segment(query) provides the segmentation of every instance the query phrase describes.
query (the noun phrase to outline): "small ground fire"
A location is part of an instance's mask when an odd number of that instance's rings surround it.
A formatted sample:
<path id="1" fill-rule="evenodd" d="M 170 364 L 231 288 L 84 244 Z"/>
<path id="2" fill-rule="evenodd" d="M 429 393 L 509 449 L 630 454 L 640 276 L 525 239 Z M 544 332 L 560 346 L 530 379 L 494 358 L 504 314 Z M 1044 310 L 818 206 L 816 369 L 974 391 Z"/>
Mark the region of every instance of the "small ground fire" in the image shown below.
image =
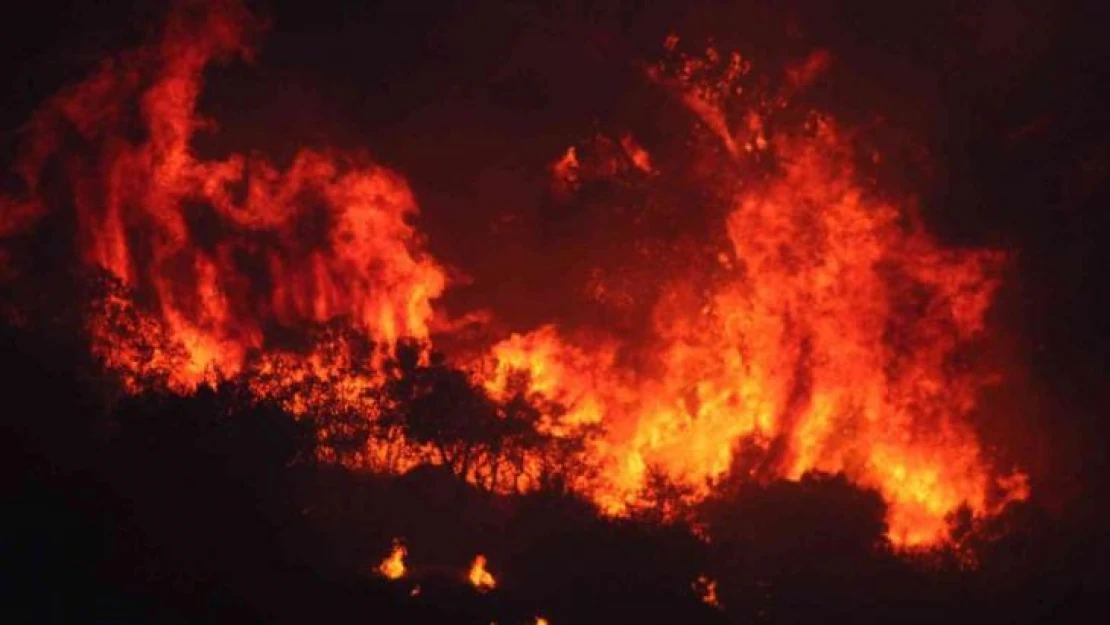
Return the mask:
<path id="1" fill-rule="evenodd" d="M 407 552 L 405 548 L 399 541 L 395 541 L 391 551 L 387 557 L 378 565 L 377 570 L 382 576 L 392 580 L 401 578 L 405 575 L 406 569 L 404 562 L 404 558 Z"/>
<path id="2" fill-rule="evenodd" d="M 478 554 L 474 559 L 467 574 L 467 577 L 473 587 L 480 592 L 486 592 L 496 587 L 496 580 L 486 568 L 487 562 L 485 555 Z"/>

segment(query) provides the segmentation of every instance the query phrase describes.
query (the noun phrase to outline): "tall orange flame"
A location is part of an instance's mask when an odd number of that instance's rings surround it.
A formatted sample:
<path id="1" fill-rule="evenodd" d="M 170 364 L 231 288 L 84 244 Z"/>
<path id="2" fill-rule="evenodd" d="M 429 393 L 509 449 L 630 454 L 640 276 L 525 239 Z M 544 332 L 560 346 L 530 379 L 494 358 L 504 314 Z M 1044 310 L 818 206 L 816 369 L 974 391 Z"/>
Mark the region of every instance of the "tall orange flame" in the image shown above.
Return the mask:
<path id="1" fill-rule="evenodd" d="M 989 375 L 960 367 L 959 358 L 982 334 L 1005 255 L 998 251 L 947 249 L 932 239 L 902 204 L 879 196 L 860 182 L 850 134 L 827 117 L 812 114 L 804 125 L 767 123 L 832 62 L 822 51 L 789 71 L 780 93 L 738 88 L 752 66 L 740 57 L 709 51 L 704 59 L 681 57 L 679 67 L 651 66 L 647 76 L 683 104 L 718 145 L 704 156 L 713 167 L 745 178 L 727 191 L 732 200 L 712 277 L 676 276 L 651 306 L 651 330 L 637 349 L 650 355 L 634 368 L 620 361 L 628 341 L 617 337 L 578 339 L 553 324 L 507 337 L 475 364 L 473 376 L 496 398 L 507 398 L 514 372 L 527 371 L 531 395 L 563 405 L 565 413 L 545 415 L 539 427 L 555 439 L 602 425 L 582 453 L 591 469 L 571 484 L 613 515 L 640 504 L 650 474 L 661 474 L 684 487 L 690 501 L 701 500 L 736 465 L 750 466 L 751 479 L 796 479 L 808 471 L 843 473 L 856 484 L 877 490 L 888 504 L 889 537 L 900 546 L 930 545 L 944 539 L 948 516 L 965 506 L 978 516 L 995 514 L 1006 502 L 1028 496 L 1024 476 L 992 470 L 968 418 Z M 52 98 L 33 118 L 17 169 L 26 186 L 23 197 L 0 197 L 0 237 L 23 232 L 50 209 L 51 163 L 60 162 L 76 213 L 80 261 L 105 271 L 123 287 L 105 295 L 88 324 L 98 356 L 134 391 L 158 383 L 178 392 L 237 376 L 259 395 L 279 397 L 293 414 L 342 412 L 372 422 L 379 412 L 372 393 L 388 378 L 379 366 L 384 347 L 406 336 L 428 342 L 434 302 L 447 286 L 446 272 L 426 253 L 411 220 L 418 210 L 406 181 L 357 154 L 304 149 L 283 170 L 254 153 L 211 160 L 196 154 L 192 139 L 209 125 L 196 111 L 205 65 L 231 56 L 248 57 L 253 20 L 236 1 L 180 2 L 159 43 L 106 62 L 89 78 Z M 553 192 L 565 200 L 601 176 L 657 178 L 663 166 L 629 133 L 569 148 L 552 166 Z M 428 457 L 407 440 L 371 441 L 369 450 L 343 461 L 390 471 L 403 471 Z M 328 326 L 308 349 L 285 345 L 282 336 L 309 326 Z M 494 586 L 481 555 L 471 567 L 471 581 L 480 589 Z M 403 548 L 397 547 L 379 571 L 403 571 Z M 757 176 L 743 166 L 752 157 L 775 165 Z M 368 350 L 356 350 L 352 334 L 368 340 Z"/>
<path id="2" fill-rule="evenodd" d="M 707 62 L 687 62 L 674 83 L 655 70 L 651 76 L 674 90 L 737 159 L 744 154 L 736 145 L 773 152 L 779 167 L 774 174 L 741 187 L 726 222 L 730 247 L 720 252 L 721 275 L 710 289 L 696 293 L 685 278 L 665 289 L 653 312 L 654 361 L 647 374 L 617 368 L 613 355 L 621 345 L 575 345 L 551 326 L 511 337 L 493 348 L 494 370 L 485 384 L 496 393 L 514 369 L 529 371 L 535 392 L 567 405 L 569 422 L 605 422 L 609 435 L 594 448 L 604 468 L 590 494 L 607 509 L 618 514 L 636 501 L 651 469 L 687 486 L 695 499 L 703 496 L 733 466 L 739 441 L 754 441 L 764 476 L 796 479 L 807 471 L 842 472 L 859 485 L 878 490 L 888 503 L 889 538 L 903 546 L 925 545 L 944 539 L 948 516 L 964 505 L 977 515 L 992 514 L 1008 501 L 1027 496 L 1023 476 L 992 474 L 967 419 L 988 376 L 955 368 L 953 361 L 982 331 L 1004 256 L 996 251 L 942 249 L 896 205 L 870 194 L 858 180 L 849 143 L 834 121 L 816 115 L 801 132 L 782 131 L 768 141 L 756 113 L 745 114 L 738 137 L 729 129 L 723 96 L 748 69 L 734 55 L 720 83 L 686 84 Z M 824 54 L 806 62 L 800 75 L 808 81 L 829 61 Z"/>
<path id="3" fill-rule="evenodd" d="M 250 54 L 244 40 L 253 22 L 236 2 L 208 2 L 200 12 L 187 10 L 195 3 L 180 3 L 172 14 L 161 43 L 106 63 L 92 77 L 58 94 L 33 118 L 31 140 L 19 166 L 30 196 L 22 205 L 40 206 L 44 171 L 51 158 L 65 159 L 77 209 L 79 251 L 84 263 L 107 270 L 155 315 L 178 354 L 158 353 L 171 387 L 185 391 L 204 381 L 239 374 L 249 351 L 265 348 L 269 329 L 341 318 L 382 341 L 391 342 L 401 336 L 427 337 L 433 299 L 445 288 L 444 271 L 421 251 L 420 239 L 407 220 L 418 210 L 404 179 L 357 156 L 302 149 L 283 172 L 261 156 L 233 154 L 221 160 L 203 160 L 194 153 L 192 137 L 206 125 L 195 110 L 205 64 L 229 56 Z M 132 372 L 151 366 L 127 346 L 142 335 L 113 328 L 103 319 L 93 321 L 100 354 L 110 367 Z M 139 120 L 128 115 L 130 102 L 138 102 Z M 127 139 L 137 122 L 142 138 Z M 62 147 L 76 142 L 80 149 L 61 153 Z"/>

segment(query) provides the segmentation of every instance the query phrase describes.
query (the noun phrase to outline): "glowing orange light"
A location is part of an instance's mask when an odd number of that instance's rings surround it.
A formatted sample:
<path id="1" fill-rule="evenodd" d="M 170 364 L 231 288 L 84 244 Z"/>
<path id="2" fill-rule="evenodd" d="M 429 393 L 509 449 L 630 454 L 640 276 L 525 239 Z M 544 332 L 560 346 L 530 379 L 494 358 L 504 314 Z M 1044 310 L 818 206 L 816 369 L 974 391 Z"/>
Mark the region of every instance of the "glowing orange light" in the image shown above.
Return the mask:
<path id="1" fill-rule="evenodd" d="M 467 577 L 470 583 L 480 592 L 487 592 L 496 587 L 496 579 L 486 570 L 487 558 L 480 554 L 475 557 L 468 572 Z"/>
<path id="2" fill-rule="evenodd" d="M 404 562 L 404 558 L 407 552 L 404 546 L 398 541 L 395 540 L 390 554 L 378 565 L 377 570 L 380 574 L 388 579 L 394 580 L 403 577 L 406 571 Z"/>

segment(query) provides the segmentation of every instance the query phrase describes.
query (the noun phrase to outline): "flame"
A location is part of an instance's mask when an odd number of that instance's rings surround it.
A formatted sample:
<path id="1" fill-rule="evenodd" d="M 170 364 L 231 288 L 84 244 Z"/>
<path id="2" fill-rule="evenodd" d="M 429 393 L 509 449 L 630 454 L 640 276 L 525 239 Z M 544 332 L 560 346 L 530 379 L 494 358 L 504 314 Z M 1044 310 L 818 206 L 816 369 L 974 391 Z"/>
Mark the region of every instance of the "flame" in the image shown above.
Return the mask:
<path id="1" fill-rule="evenodd" d="M 379 574 L 388 579 L 393 580 L 399 579 L 405 575 L 406 569 L 404 562 L 404 557 L 408 552 L 399 540 L 395 540 L 393 546 L 389 555 L 378 565 L 377 570 Z M 414 591 L 414 595 L 419 591 Z"/>
<path id="2" fill-rule="evenodd" d="M 922 231 L 901 226 L 897 207 L 869 197 L 857 184 L 841 132 L 830 122 L 820 122 L 813 138 L 779 137 L 774 146 L 785 166 L 776 178 L 739 193 L 727 222 L 731 248 L 725 252 L 729 268 L 711 293 L 695 294 L 677 284 L 658 301 L 654 313 L 655 376 L 631 376 L 614 366 L 613 347 L 592 351 L 565 341 L 552 326 L 509 338 L 492 349 L 498 368 L 486 384 L 496 392 L 512 369 L 528 370 L 535 391 L 567 405 L 571 421 L 604 421 L 610 432 L 603 446 L 603 479 L 591 493 L 604 507 L 618 513 L 634 501 L 650 466 L 689 486 L 700 496 L 733 465 L 735 444 L 748 437 L 762 442 L 771 475 L 794 479 L 811 470 L 843 472 L 862 486 L 877 489 L 888 502 L 890 537 L 903 546 L 937 542 L 946 530 L 946 517 L 964 504 L 981 515 L 1025 494 L 1010 482 L 991 475 L 967 419 L 985 378 L 952 370 L 947 364 L 963 345 L 983 330 L 983 317 L 998 281 L 991 277 L 1004 259 L 999 252 L 943 250 Z M 990 499 L 995 488 L 1007 493 L 1001 501 Z"/>
<path id="3" fill-rule="evenodd" d="M 469 569 L 467 576 L 470 583 L 480 592 L 488 592 L 496 587 L 496 579 L 486 570 L 487 558 L 483 555 L 479 554 L 474 559 Z"/>
<path id="4" fill-rule="evenodd" d="M 650 153 L 627 131 L 616 139 L 599 133 L 578 145 L 570 145 L 564 153 L 549 166 L 552 193 L 555 197 L 566 200 L 588 183 L 629 177 L 637 173 L 641 176 L 657 174 Z"/>
<path id="5" fill-rule="evenodd" d="M 553 193 L 558 196 L 566 196 L 577 190 L 580 185 L 580 172 L 581 166 L 578 159 L 576 146 L 570 146 L 562 156 L 551 165 L 552 185 Z"/>
<path id="6" fill-rule="evenodd" d="M 473 377 L 496 400 L 511 399 L 516 372 L 528 373 L 528 395 L 566 408 L 543 416 L 538 429 L 555 440 L 589 433 L 570 484 L 612 515 L 641 506 L 650 476 L 661 475 L 681 486 L 688 504 L 700 501 L 736 466 L 747 466 L 750 479 L 796 479 L 810 471 L 842 473 L 857 485 L 878 491 L 886 502 L 889 538 L 898 546 L 927 546 L 945 541 L 948 517 L 964 506 L 980 518 L 1030 494 L 1024 474 L 994 470 L 969 422 L 980 391 L 996 373 L 961 367 L 960 359 L 986 332 L 985 318 L 1007 257 L 1001 251 L 944 248 L 916 221 L 910 204 L 871 189 L 858 167 L 851 132 L 816 112 L 800 123 L 780 116 L 796 93 L 818 80 L 833 58 L 821 50 L 790 69 L 777 93 L 743 85 L 752 67 L 742 56 L 709 49 L 702 58 L 684 56 L 645 68 L 648 77 L 687 108 L 713 146 L 693 141 L 722 184 L 715 194 L 729 199 L 711 269 L 651 276 L 663 286 L 654 300 L 597 292 L 598 299 L 652 311 L 646 336 L 633 340 L 596 331 L 585 337 L 549 324 L 504 338 L 472 364 Z M 211 62 L 252 56 L 248 42 L 257 25 L 237 1 L 178 3 L 159 41 L 106 62 L 92 76 L 54 96 L 32 119 L 16 170 L 26 187 L 21 197 L 0 197 L 0 238 L 27 231 L 44 215 L 58 210 L 50 186 L 71 189 L 80 262 L 107 273 L 113 286 L 96 301 L 88 322 L 94 352 L 131 392 L 158 385 L 183 394 L 226 379 L 243 380 L 256 396 L 276 400 L 294 415 L 328 415 L 320 439 L 349 437 L 380 414 L 376 393 L 389 378 L 381 363 L 400 339 L 413 338 L 427 349 L 432 330 L 456 327 L 432 309 L 449 282 L 411 222 L 419 210 L 405 179 L 357 154 L 302 148 L 283 169 L 256 153 L 207 158 L 193 145 L 196 135 L 213 127 L 197 110 L 204 69 Z M 568 202 L 588 183 L 617 180 L 631 187 L 663 176 L 662 165 L 627 131 L 609 137 L 599 133 L 567 149 L 550 167 L 554 194 Z M 324 458 L 397 474 L 436 457 L 393 431 L 379 432 L 358 451 Z M 527 475 L 503 481 L 493 469 L 488 482 L 505 492 L 535 484 L 542 457 L 517 461 Z M 469 579 L 481 591 L 495 586 L 480 554 L 471 566 Z M 402 576 L 404 549 L 397 544 L 387 563 Z M 680 41 L 672 34 L 664 45 L 674 55 Z M 0 275 L 12 260 L 0 253 Z"/>
<path id="7" fill-rule="evenodd" d="M 943 249 L 902 208 L 868 191 L 859 180 L 848 135 L 830 119 L 813 115 L 802 132 L 783 131 L 768 139 L 760 115 L 749 111 L 739 129 L 749 137 L 733 136 L 721 93 L 743 92 L 732 85 L 750 70 L 735 54 L 718 82 L 698 83 L 692 79 L 710 63 L 686 60 L 676 81 L 655 70 L 649 75 L 672 88 L 725 146 L 731 159 L 743 156 L 739 144 L 773 152 L 779 165 L 775 173 L 740 187 L 725 221 L 729 245 L 717 254 L 721 270 L 712 285 L 698 292 L 685 277 L 667 286 L 654 306 L 651 366 L 635 371 L 619 368 L 613 355 L 624 347 L 617 341 L 576 343 L 551 326 L 507 338 L 491 350 L 496 364 L 484 382 L 493 394 L 502 391 L 512 370 L 528 371 L 534 392 L 566 405 L 568 422 L 603 422 L 608 435 L 592 449 L 602 467 L 600 479 L 588 487 L 589 494 L 607 510 L 618 515 L 636 503 L 651 469 L 687 487 L 692 500 L 703 498 L 734 464 L 740 441 L 754 441 L 761 476 L 796 479 L 808 471 L 841 472 L 861 486 L 878 490 L 888 504 L 889 539 L 904 547 L 923 546 L 945 540 L 948 517 L 964 505 L 977 515 L 995 514 L 1006 502 L 1028 496 L 1022 478 L 992 473 L 967 418 L 990 375 L 954 369 L 950 362 L 980 335 L 1005 256 L 998 251 Z M 824 52 L 807 60 L 788 82 L 792 89 L 811 81 L 829 61 Z"/>
<path id="8" fill-rule="evenodd" d="M 549 620 L 541 616 L 536 616 L 538 617 L 535 617 L 534 625 L 550 625 Z"/>
<path id="9" fill-rule="evenodd" d="M 359 155 L 304 149 L 282 171 L 260 155 L 233 154 L 214 161 L 196 155 L 192 139 L 207 126 L 196 110 L 204 67 L 214 60 L 251 54 L 245 40 L 253 22 L 236 2 L 208 2 L 200 12 L 187 10 L 195 3 L 182 3 L 173 11 L 161 42 L 104 64 L 92 77 L 58 94 L 31 120 L 32 138 L 17 168 L 24 178 L 28 199 L 15 203 L 19 223 L 43 204 L 44 172 L 52 158 L 65 158 L 77 214 L 79 253 L 84 263 L 111 274 L 151 318 L 138 327 L 120 328 L 102 316 L 90 322 L 99 354 L 110 368 L 126 372 L 161 367 L 170 387 L 181 391 L 241 373 L 249 354 L 269 345 L 271 330 L 342 319 L 386 344 L 402 336 L 427 338 L 432 302 L 445 288 L 445 272 L 421 250 L 421 240 L 409 222 L 418 209 L 404 179 Z M 152 343 L 159 355 L 151 360 L 142 357 Z M 81 149 L 61 154 L 62 145 L 73 142 Z M 164 331 L 165 337 L 151 337 L 154 323 Z"/>
<path id="10" fill-rule="evenodd" d="M 651 156 L 635 139 L 632 135 L 625 133 L 620 140 L 620 144 L 626 156 L 634 167 L 644 173 L 654 173 L 655 170 L 652 164 Z"/>

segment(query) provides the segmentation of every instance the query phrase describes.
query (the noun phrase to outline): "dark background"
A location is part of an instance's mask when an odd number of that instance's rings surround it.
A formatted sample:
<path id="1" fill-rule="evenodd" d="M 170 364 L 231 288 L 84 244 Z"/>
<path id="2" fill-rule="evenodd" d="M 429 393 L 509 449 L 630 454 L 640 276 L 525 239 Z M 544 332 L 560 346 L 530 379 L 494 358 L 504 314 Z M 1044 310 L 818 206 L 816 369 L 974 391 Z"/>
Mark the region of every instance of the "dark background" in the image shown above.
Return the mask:
<path id="1" fill-rule="evenodd" d="M 197 140 L 201 151 L 260 150 L 281 161 L 302 145 L 363 149 L 410 180 L 422 208 L 421 227 L 435 256 L 475 279 L 448 294 L 444 304 L 456 313 L 486 306 L 511 330 L 574 317 L 575 300 L 565 294 L 580 284 L 591 242 L 611 235 L 590 231 L 588 221 L 548 207 L 545 165 L 595 127 L 631 129 L 649 150 L 669 143 L 682 128 L 658 123 L 667 106 L 643 79 L 636 62 L 658 58 L 662 38 L 670 31 L 692 41 L 713 37 L 722 50 L 739 49 L 769 72 L 819 46 L 831 50 L 836 63 L 814 97 L 842 120 L 865 123 L 878 116 L 928 156 L 896 182 L 920 194 L 925 219 L 940 239 L 955 245 L 990 245 L 1014 252 L 1009 276 L 993 316 L 1009 338 L 1003 352 L 1014 361 L 1014 382 L 994 399 L 1000 411 L 990 418 L 1042 482 L 1038 497 L 1080 500 L 1099 507 L 1107 492 L 1105 459 L 1109 309 L 1105 290 L 1110 180 L 1110 99 L 1102 92 L 1110 73 L 1110 40 L 1105 35 L 1108 12 L 1100 3 L 1005 0 L 898 3 L 852 1 L 732 2 L 334 2 L 258 2 L 251 5 L 273 21 L 252 67 L 237 63 L 212 69 L 201 107 L 221 123 L 218 135 Z M 92 3 L 45 0 L 8 15 L 0 27 L 0 75 L 8 84 L 0 120 L 0 161 L 10 162 L 21 122 L 56 89 L 83 76 L 102 57 L 132 46 L 160 23 L 163 3 L 120 0 Z"/>

